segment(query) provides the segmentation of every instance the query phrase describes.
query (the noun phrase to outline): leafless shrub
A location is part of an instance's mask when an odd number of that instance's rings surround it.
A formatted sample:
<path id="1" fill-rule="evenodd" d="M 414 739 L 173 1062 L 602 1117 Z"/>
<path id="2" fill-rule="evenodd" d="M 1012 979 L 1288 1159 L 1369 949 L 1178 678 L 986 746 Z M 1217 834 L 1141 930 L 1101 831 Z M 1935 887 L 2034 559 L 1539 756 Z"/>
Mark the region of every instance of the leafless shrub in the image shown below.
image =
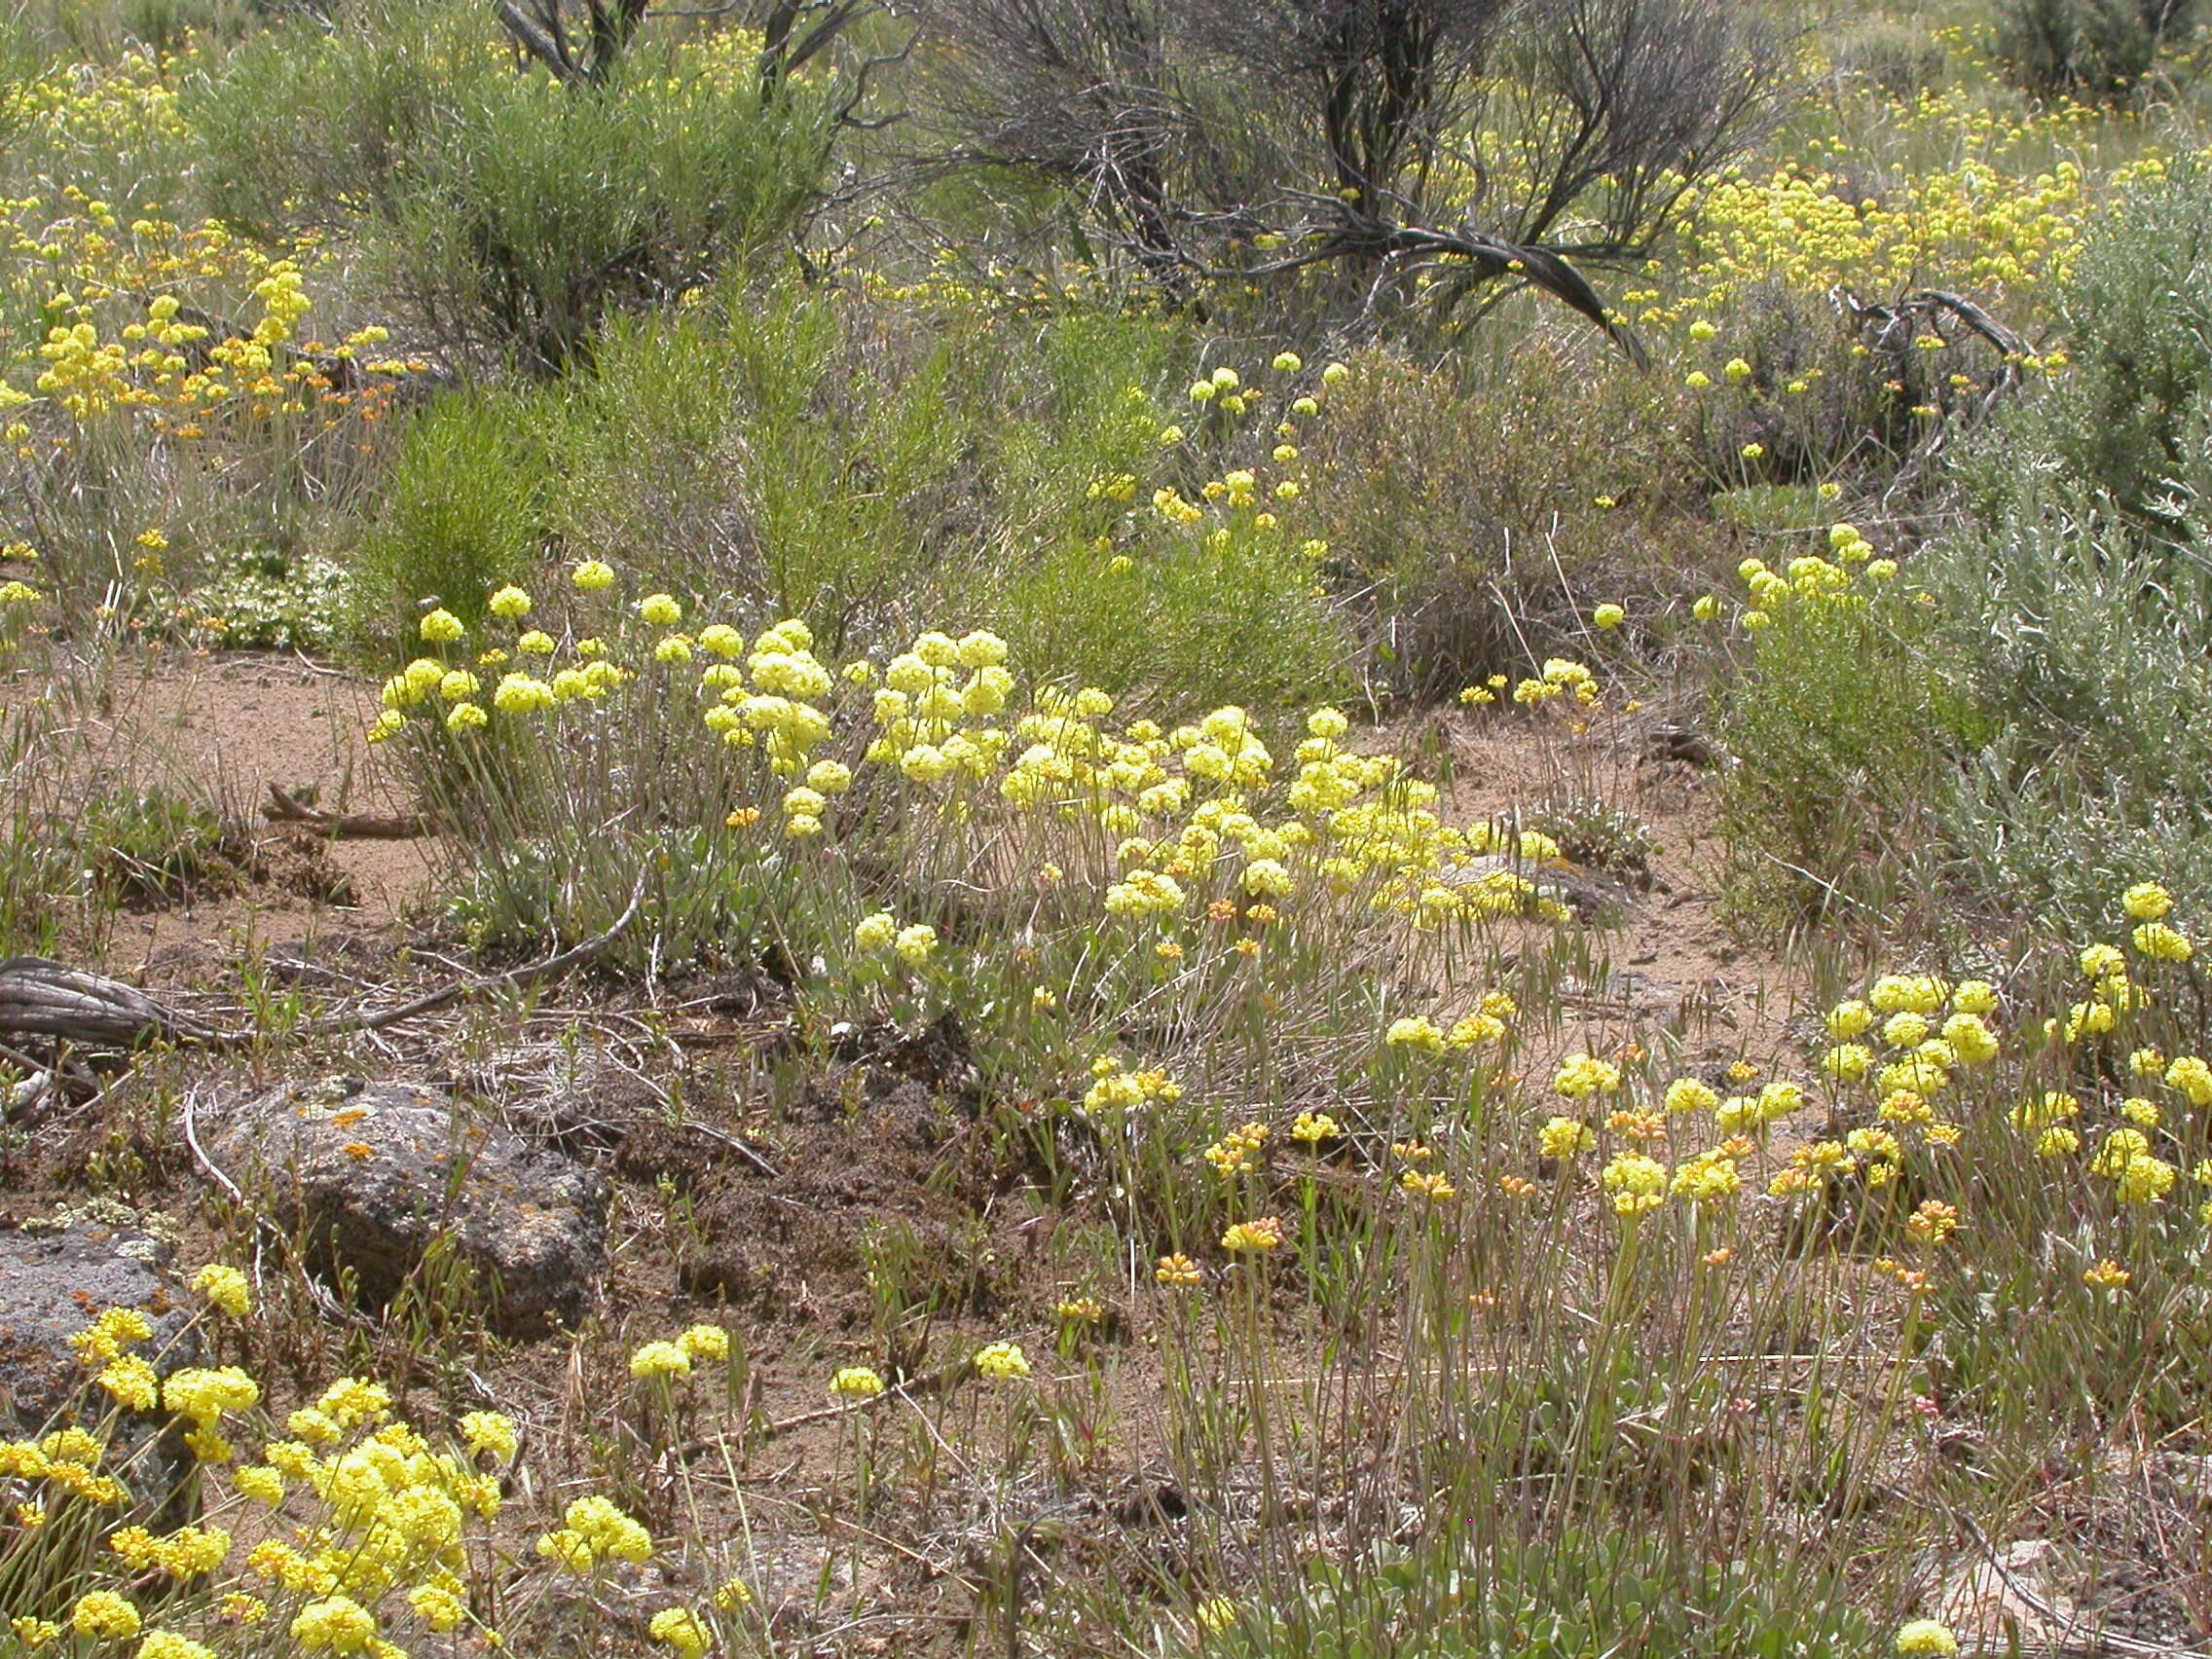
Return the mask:
<path id="1" fill-rule="evenodd" d="M 1549 291 L 1613 333 L 1609 313 L 1574 266 L 1643 256 L 1673 221 L 1691 187 L 1725 167 L 1769 127 L 1791 84 L 1787 36 L 1753 10 L 1714 0 L 931 0 L 926 23 L 939 93 L 936 126 L 950 138 L 938 160 L 1028 169 L 1074 190 L 1088 229 L 1143 270 L 1173 283 L 1205 274 L 1260 278 L 1327 263 L 1360 271 L 1363 305 L 1412 293 L 1412 276 L 1430 274 L 1432 296 L 1447 308 L 1508 277 Z"/>
<path id="2" fill-rule="evenodd" d="M 647 0 L 581 0 L 580 11 L 575 0 L 494 0 L 493 12 L 515 44 L 568 86 L 598 86 L 607 81 L 639 33 L 648 15 Z M 855 20 L 873 12 L 872 0 L 771 0 L 762 22 L 763 46 L 758 72 L 762 100 L 772 98 L 790 75 L 831 45 Z M 737 9 L 738 0 L 723 0 L 688 14 L 695 17 L 722 16 Z"/>
<path id="3" fill-rule="evenodd" d="M 1685 191 L 1743 156 L 1748 145 L 1767 130 L 1787 83 L 1786 41 L 1753 8 L 1714 0 L 1536 0 L 1505 45 L 1494 101 L 1474 113 L 1474 121 L 1519 136 L 1528 156 L 1521 172 L 1530 187 L 1522 200 L 1474 203 L 1495 233 L 1515 241 L 1552 241 L 1564 252 L 1596 259 L 1639 258 L 1672 222 Z"/>
<path id="4" fill-rule="evenodd" d="M 942 123 L 957 135 L 951 160 L 1028 169 L 1081 192 L 1095 220 L 1143 265 L 1173 271 L 1183 260 L 1175 213 L 1189 211 L 1184 177 L 1208 174 L 1207 128 L 1181 99 L 1161 10 L 1147 0 L 949 0 L 932 19 L 943 72 Z"/>

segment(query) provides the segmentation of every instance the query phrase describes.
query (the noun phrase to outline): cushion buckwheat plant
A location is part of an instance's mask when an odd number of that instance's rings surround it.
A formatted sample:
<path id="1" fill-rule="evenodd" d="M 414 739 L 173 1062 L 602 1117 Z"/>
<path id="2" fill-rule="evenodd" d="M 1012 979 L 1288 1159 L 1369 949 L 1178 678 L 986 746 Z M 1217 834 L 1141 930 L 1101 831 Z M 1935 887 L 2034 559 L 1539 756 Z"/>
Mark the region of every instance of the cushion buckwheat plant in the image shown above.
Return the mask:
<path id="1" fill-rule="evenodd" d="M 397 1659 L 415 1644 L 463 1639 L 491 1651 L 505 1644 L 488 1611 L 521 1623 L 564 1580 L 583 1579 L 587 1590 L 654 1560 L 663 1547 L 639 1520 L 598 1493 L 569 1499 L 556 1526 L 536 1535 L 526 1591 L 497 1527 L 521 1441 L 515 1421 L 498 1411 L 468 1411 L 433 1439 L 404 1419 L 386 1385 L 365 1377 L 343 1377 L 280 1417 L 268 1412 L 261 1385 L 240 1367 L 159 1369 L 149 1321 L 136 1309 L 109 1309 L 73 1339 L 87 1381 L 44 1434 L 0 1445 L 0 1491 L 12 1519 L 0 1529 L 0 1578 L 18 1649 L 33 1652 L 58 1641 L 136 1641 L 149 1659 L 203 1659 L 216 1653 L 259 1652 L 276 1636 L 302 1651 Z M 653 1626 L 652 1637 L 694 1654 L 740 1632 L 751 1594 L 738 1582 L 713 1608 Z M 207 1321 L 250 1318 L 247 1281 L 234 1268 L 209 1264 L 192 1281 L 205 1308 L 171 1346 Z M 729 1332 L 704 1323 L 654 1348 L 709 1361 L 729 1356 Z M 179 1427 L 190 1458 L 183 1489 L 160 1453 L 164 1426 Z M 175 1491 L 195 1495 L 196 1521 L 148 1523 L 176 1510 Z"/>
<path id="2" fill-rule="evenodd" d="M 1440 817 L 1438 792 L 1395 760 L 1347 748 L 1348 720 L 1325 707 L 1287 736 L 1235 706 L 1179 725 L 1114 718 L 1116 700 L 1100 690 L 1023 682 L 1003 641 L 986 631 L 927 631 L 885 660 L 822 661 L 811 631 L 795 619 L 748 633 L 660 593 L 623 600 L 611 568 L 594 561 L 572 571 L 560 633 L 534 597 L 514 590 L 479 639 L 444 609 L 422 618 L 423 653 L 387 681 L 371 742 L 398 747 L 478 858 L 492 864 L 571 836 L 580 863 L 600 855 L 642 816 L 687 839 L 694 863 L 745 869 L 763 884 L 814 879 L 817 898 L 836 893 L 845 913 L 821 916 L 822 943 L 856 976 L 897 989 L 949 972 L 946 911 L 885 907 L 845 883 L 859 847 L 917 860 L 907 889 L 927 895 L 985 859 L 1001 891 L 1028 893 L 1040 962 L 1020 1007 L 1073 1014 L 1110 982 L 1183 993 L 1266 974 L 1266 954 L 1310 949 L 1328 932 L 1353 927 L 1409 951 L 1488 920 L 1566 916 L 1539 884 L 1559 849 L 1544 836 L 1486 822 L 1456 828 Z M 1533 683 L 1590 705 L 1588 670 L 1559 662 Z M 1048 962 L 1094 932 L 1112 948 L 1057 980 Z"/>

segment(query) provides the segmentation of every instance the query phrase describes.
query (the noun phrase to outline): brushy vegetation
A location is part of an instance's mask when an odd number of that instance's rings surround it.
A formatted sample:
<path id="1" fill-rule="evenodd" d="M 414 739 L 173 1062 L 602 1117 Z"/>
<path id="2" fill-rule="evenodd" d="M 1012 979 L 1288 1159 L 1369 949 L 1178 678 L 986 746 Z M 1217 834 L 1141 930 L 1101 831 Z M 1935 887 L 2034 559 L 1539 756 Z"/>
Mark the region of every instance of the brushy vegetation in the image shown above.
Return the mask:
<path id="1" fill-rule="evenodd" d="M 826 192 L 832 113 L 824 91 L 810 86 L 764 96 L 754 67 L 757 44 L 735 32 L 714 47 L 633 54 L 608 82 L 582 92 L 542 76 L 517 75 L 484 37 L 480 18 L 448 6 L 376 8 L 330 30 L 311 22 L 267 32 L 228 57 L 192 92 L 188 116 L 208 144 L 207 203 L 218 217 L 268 238 L 282 230 L 354 233 L 380 282 L 451 359 L 466 365 L 486 356 L 550 372 L 583 350 L 610 312 L 672 300 L 799 231 Z"/>
<path id="2" fill-rule="evenodd" d="M 739 4 L 31 0 L 0 30 L 0 947 L 157 977 L 162 924 L 220 895 L 245 910 L 182 1042 L 0 1044 L 0 1178 L 11 1216 L 136 1230 L 183 1253 L 167 1309 L 88 1309 L 68 1402 L 0 1438 L 0 1654 L 899 1653 L 1936 1655 L 2127 1636 L 2203 1648 L 2212 1066 L 2200 953 L 2210 937 L 2212 177 L 2198 144 L 2194 8 L 2131 0 L 1989 0 L 1797 35 L 1786 8 L 1698 0 Z M 312 1069 L 425 1080 L 615 1181 L 606 1303 L 577 1330 L 506 1344 L 444 1241 L 379 1306 L 208 1161 L 205 1103 Z M 270 954 L 256 933 L 257 810 L 309 836 L 413 835 L 430 890 L 373 937 L 395 1003 L 427 962 L 488 974 L 581 952 L 589 973 L 365 1029 L 354 965 Z M 357 690 L 359 758 L 401 813 L 191 772 L 174 688 L 219 654 Z M 1684 943 L 1677 907 L 1735 930 Z"/>
<path id="3" fill-rule="evenodd" d="M 2015 411 L 1967 467 L 1968 520 L 1931 558 L 1929 578 L 1951 640 L 1969 639 L 1967 687 L 1984 706 L 2009 712 L 1963 789 L 1954 834 L 1982 881 L 2075 918 L 2087 913 L 2098 878 L 2150 855 L 2194 890 L 2205 879 L 2207 825 L 2189 783 L 2204 760 L 2205 543 L 2208 355 L 2200 297 L 2212 184 L 2195 166 L 2133 200 L 2086 243 L 2061 304 L 2075 367 L 2048 397 Z"/>

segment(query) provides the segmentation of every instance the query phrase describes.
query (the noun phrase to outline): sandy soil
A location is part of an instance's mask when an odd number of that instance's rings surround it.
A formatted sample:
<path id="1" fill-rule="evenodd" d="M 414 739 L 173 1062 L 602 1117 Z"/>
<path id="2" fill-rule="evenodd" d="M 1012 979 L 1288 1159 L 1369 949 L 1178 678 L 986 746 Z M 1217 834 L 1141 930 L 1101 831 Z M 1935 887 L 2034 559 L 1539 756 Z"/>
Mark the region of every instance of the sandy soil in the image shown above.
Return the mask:
<path id="1" fill-rule="evenodd" d="M 189 980 L 246 950 L 291 949 L 323 935 L 384 935 L 427 896 L 431 848 L 425 840 L 338 839 L 270 821 L 261 809 L 273 786 L 331 811 L 390 814 L 408 805 L 361 738 L 377 708 L 373 684 L 276 653 L 230 653 L 199 658 L 173 653 L 117 665 L 69 706 L 69 738 L 86 768 L 136 788 L 165 787 L 208 801 L 251 838 L 250 878 L 225 891 L 119 914 L 104 952 L 109 972 L 154 984 Z M 18 683 L 0 695 L 15 698 L 44 693 L 36 684 Z"/>

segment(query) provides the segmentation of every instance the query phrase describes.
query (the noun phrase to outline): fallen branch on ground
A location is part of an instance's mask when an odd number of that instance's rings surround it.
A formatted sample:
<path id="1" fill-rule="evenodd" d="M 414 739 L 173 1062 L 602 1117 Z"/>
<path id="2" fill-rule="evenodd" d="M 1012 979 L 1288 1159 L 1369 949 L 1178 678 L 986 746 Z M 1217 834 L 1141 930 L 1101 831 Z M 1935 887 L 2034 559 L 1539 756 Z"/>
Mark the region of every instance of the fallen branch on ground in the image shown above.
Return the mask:
<path id="1" fill-rule="evenodd" d="M 268 786 L 270 799 L 262 803 L 262 815 L 273 822 L 304 826 L 333 838 L 410 839 L 436 833 L 439 826 L 434 815 L 426 813 L 391 815 L 334 813 L 306 805 L 272 782 Z"/>
<path id="2" fill-rule="evenodd" d="M 194 1017 L 170 1008 L 133 986 L 39 957 L 18 957 L 0 963 L 0 1041 L 31 1037 L 126 1050 L 150 1037 L 200 1044 L 217 1044 L 223 1035 Z"/>
<path id="3" fill-rule="evenodd" d="M 124 1051 L 156 1038 L 219 1051 L 251 1046 L 265 1035 L 261 1030 L 222 1030 L 163 1003 L 134 986 L 41 958 L 21 957 L 0 962 L 0 1043 L 11 1044 L 26 1037 Z M 380 1030 L 462 1002 L 525 987 L 558 977 L 593 960 L 627 930 L 642 910 L 647 872 L 642 868 L 625 909 L 603 934 L 535 963 L 489 977 L 456 978 L 437 989 L 388 1009 L 335 1015 L 305 1022 L 285 1034 L 297 1038 Z"/>

